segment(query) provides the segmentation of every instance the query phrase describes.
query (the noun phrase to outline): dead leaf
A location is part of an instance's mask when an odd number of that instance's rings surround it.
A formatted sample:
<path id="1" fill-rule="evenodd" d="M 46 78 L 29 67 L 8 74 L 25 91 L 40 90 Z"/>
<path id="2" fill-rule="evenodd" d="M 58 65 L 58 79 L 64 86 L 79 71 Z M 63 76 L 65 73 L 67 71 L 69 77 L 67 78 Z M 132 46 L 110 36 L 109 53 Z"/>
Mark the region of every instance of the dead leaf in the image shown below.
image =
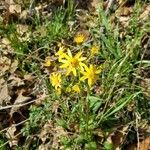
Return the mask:
<path id="1" fill-rule="evenodd" d="M 6 3 L 10 5 L 15 4 L 14 1 L 15 0 L 5 0 Z"/>
<path id="2" fill-rule="evenodd" d="M 58 149 L 59 147 L 59 145 L 61 137 L 68 137 L 68 135 L 67 131 L 65 131 L 63 127 L 59 126 L 57 126 L 54 130 L 53 137 L 54 135 L 52 146 L 54 149 Z"/>
<path id="3" fill-rule="evenodd" d="M 53 124 L 52 121 L 48 121 L 44 126 L 41 131 L 39 135 L 38 136 L 42 141 L 44 144 L 47 138 L 48 139 L 50 135 L 48 135 L 53 133 L 51 133 L 53 128 Z"/>
<path id="4" fill-rule="evenodd" d="M 146 78 L 142 80 L 141 83 L 142 87 L 145 89 L 144 94 L 148 97 L 150 97 L 150 78 Z"/>
<path id="5" fill-rule="evenodd" d="M 146 6 L 146 7 L 143 12 L 140 16 L 139 19 L 145 20 L 149 17 L 147 16 L 150 16 L 150 5 Z"/>
<path id="6" fill-rule="evenodd" d="M 46 99 L 48 95 L 46 95 L 46 91 L 43 91 L 42 95 L 41 93 L 40 93 L 36 95 L 37 98 L 35 104 L 37 105 L 41 105 L 42 102 Z"/>
<path id="7" fill-rule="evenodd" d="M 141 143 L 140 141 L 140 146 L 139 150 L 150 150 L 150 137 L 145 138 Z"/>
<path id="8" fill-rule="evenodd" d="M 36 77 L 31 74 L 26 74 L 25 76 L 24 74 L 24 79 L 31 82 L 32 81 L 35 79 L 35 78 Z"/>
<path id="9" fill-rule="evenodd" d="M 9 103 L 11 98 L 8 91 L 8 87 L 7 84 L 3 85 L 1 83 L 0 88 L 0 105 L 4 104 L 2 103 L 7 103 L 5 104 Z"/>
<path id="10" fill-rule="evenodd" d="M 9 13 L 12 14 L 20 14 L 21 12 L 21 6 L 18 4 L 13 4 L 9 5 Z"/>
<path id="11" fill-rule="evenodd" d="M 10 69 L 10 73 L 14 73 L 18 67 L 18 62 L 19 61 L 15 60 L 14 61 L 11 65 Z"/>
<path id="12" fill-rule="evenodd" d="M 2 38 L 0 42 L 0 48 L 4 50 L 1 52 L 5 55 L 9 54 L 7 53 L 12 53 L 13 52 L 13 48 L 11 46 L 11 42 L 6 38 Z"/>
<path id="13" fill-rule="evenodd" d="M 128 16 L 121 16 L 118 18 L 120 23 L 125 27 L 127 27 L 129 25 L 129 21 L 130 17 Z"/>
<path id="14" fill-rule="evenodd" d="M 58 109 L 60 105 L 59 102 L 60 101 L 55 101 L 53 104 L 52 108 L 52 112 L 56 114 L 55 115 L 58 113 Z"/>
<path id="15" fill-rule="evenodd" d="M 11 64 L 11 60 L 5 56 L 1 57 L 3 56 L 0 56 L 0 71 L 1 69 L 0 75 L 1 77 L 4 73 L 5 75 L 5 72 L 9 70 Z"/>
<path id="16" fill-rule="evenodd" d="M 17 27 L 17 33 L 21 35 L 19 36 L 23 36 L 28 30 L 28 25 L 26 25 L 18 24 Z"/>
<path id="17" fill-rule="evenodd" d="M 13 76 L 15 75 L 10 75 L 10 77 L 8 79 L 9 83 L 10 81 L 10 85 L 11 87 L 15 86 L 20 87 L 18 86 L 24 85 L 24 81 L 18 77 Z"/>
<path id="18" fill-rule="evenodd" d="M 9 141 L 9 143 L 10 147 L 15 146 L 19 145 L 18 144 L 18 141 L 15 135 L 16 129 L 16 127 L 12 124 L 13 125 L 9 127 L 6 133 L 6 136 Z"/>
<path id="19" fill-rule="evenodd" d="M 129 16 L 131 14 L 132 10 L 132 8 L 130 7 L 121 7 L 117 10 L 116 11 L 115 13 L 116 17 L 123 16 Z"/>
<path id="20" fill-rule="evenodd" d="M 22 104 L 28 100 L 32 99 L 30 98 L 32 97 L 26 97 L 22 95 L 24 91 L 25 90 L 21 90 L 17 98 L 14 103 L 14 105 L 15 105 Z M 20 106 L 17 107 L 13 106 L 11 109 L 10 114 L 12 116 L 14 112 L 15 112 L 22 106 L 18 107 Z"/>
<path id="21" fill-rule="evenodd" d="M 26 20 L 28 16 L 28 11 L 27 10 L 23 10 L 20 15 L 20 17 L 19 15 L 20 20 Z"/>
<path id="22" fill-rule="evenodd" d="M 92 0 L 91 4 L 92 8 L 96 9 L 95 10 L 100 7 L 101 3 L 100 0 Z"/>
<path id="23" fill-rule="evenodd" d="M 0 88 L 5 82 L 4 78 L 1 78 L 0 81 Z"/>
<path id="24" fill-rule="evenodd" d="M 7 46 L 8 45 L 10 45 L 10 41 L 6 38 L 2 38 L 1 43 Z"/>
<path id="25" fill-rule="evenodd" d="M 115 132 L 111 137 L 113 145 L 115 150 L 120 150 L 120 147 L 118 147 L 122 144 L 124 137 L 126 134 L 128 127 L 129 126 L 126 126 L 122 127 Z"/>

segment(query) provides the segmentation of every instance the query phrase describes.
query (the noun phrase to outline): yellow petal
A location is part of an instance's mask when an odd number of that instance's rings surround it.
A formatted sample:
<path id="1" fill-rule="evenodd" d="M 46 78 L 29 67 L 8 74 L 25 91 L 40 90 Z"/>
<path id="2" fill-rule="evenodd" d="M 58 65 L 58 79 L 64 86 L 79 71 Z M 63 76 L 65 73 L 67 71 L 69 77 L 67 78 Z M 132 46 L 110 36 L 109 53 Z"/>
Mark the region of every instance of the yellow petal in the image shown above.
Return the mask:
<path id="1" fill-rule="evenodd" d="M 72 58 L 72 54 L 69 48 L 67 51 L 69 56 Z"/>
<path id="2" fill-rule="evenodd" d="M 89 68 L 85 65 L 84 66 L 85 69 L 88 73 Z"/>
<path id="3" fill-rule="evenodd" d="M 78 84 L 77 84 L 73 86 L 72 89 L 74 91 L 78 93 L 80 93 L 80 88 Z"/>
<path id="4" fill-rule="evenodd" d="M 91 88 L 92 84 L 92 79 L 89 78 L 88 80 L 88 84 Z"/>
<path id="5" fill-rule="evenodd" d="M 71 70 L 73 71 L 73 75 L 76 76 L 76 69 L 74 68 Z"/>
<path id="6" fill-rule="evenodd" d="M 44 64 L 45 67 L 50 67 L 51 65 L 51 61 L 49 60 L 47 60 Z"/>
<path id="7" fill-rule="evenodd" d="M 68 76 L 70 74 L 71 70 L 70 66 L 67 71 L 66 76 Z"/>
<path id="8" fill-rule="evenodd" d="M 87 78 L 87 76 L 83 76 L 79 79 L 82 81 L 86 80 Z"/>
<path id="9" fill-rule="evenodd" d="M 87 59 L 86 57 L 83 57 L 79 58 L 79 61 L 83 61 Z"/>
<path id="10" fill-rule="evenodd" d="M 69 66 L 68 63 L 66 63 L 62 65 L 61 64 L 60 68 L 65 68 Z"/>
<path id="11" fill-rule="evenodd" d="M 78 52 L 75 56 L 75 58 L 79 59 L 79 58 L 82 54 L 82 52 Z"/>

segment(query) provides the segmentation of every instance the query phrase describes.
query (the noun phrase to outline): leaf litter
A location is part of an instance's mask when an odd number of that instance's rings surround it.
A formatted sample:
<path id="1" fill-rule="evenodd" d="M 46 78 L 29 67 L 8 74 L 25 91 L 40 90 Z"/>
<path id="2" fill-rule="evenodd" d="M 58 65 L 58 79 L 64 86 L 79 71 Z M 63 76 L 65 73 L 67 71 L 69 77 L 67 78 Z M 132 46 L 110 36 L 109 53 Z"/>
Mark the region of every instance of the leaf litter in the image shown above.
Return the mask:
<path id="1" fill-rule="evenodd" d="M 12 106 L 7 115 L 12 119 L 15 124 L 15 118 L 13 118 L 13 114 L 19 111 L 20 107 L 15 107 L 15 105 L 20 105 L 36 98 L 35 105 L 41 105 L 42 101 L 47 98 L 47 93 L 46 89 L 42 90 L 37 86 L 41 85 L 35 85 L 40 83 L 40 81 L 35 81 L 34 83 L 35 76 L 29 73 L 22 76 L 20 74 L 19 64 L 18 60 L 14 56 L 14 51 L 8 38 L 1 36 L 0 47 L 0 104 L 0 108 L 8 105 L 6 104 L 11 104 Z M 38 149 L 50 149 L 51 144 L 53 148 L 58 149 L 60 145 L 59 137 L 62 136 L 66 137 L 70 135 L 63 128 L 59 126 L 55 126 L 51 121 L 48 121 L 43 127 L 38 135 L 39 139 L 41 139 L 42 143 Z M 18 19 L 23 20 L 27 20 L 30 16 L 27 9 L 23 10 L 21 4 L 18 4 L 13 1 L 9 1 L 5 0 L 7 1 L 2 2 L 3 10 L 4 9 L 2 17 L 3 23 L 7 23 L 13 20 Z M 93 27 L 98 26 L 94 22 L 95 17 L 97 14 L 96 10 L 102 3 L 96 0 L 93 0 L 90 4 L 87 9 L 92 10 L 93 8 L 95 14 L 92 16 L 88 15 L 87 10 L 83 9 L 83 15 L 84 16 L 80 15 L 76 18 L 79 22 L 80 27 L 80 31 L 86 35 L 87 41 L 90 35 L 87 29 L 89 27 Z M 126 2 L 120 0 L 116 2 L 118 2 L 121 7 L 114 12 L 113 17 L 118 19 L 121 24 L 122 24 L 123 28 L 127 28 L 129 24 L 130 18 L 133 11 L 133 5 L 129 6 L 126 6 Z M 113 133 L 108 136 L 107 141 L 113 144 L 116 150 L 120 149 L 120 145 L 124 142 L 126 134 L 127 134 L 128 126 L 124 126 L 118 130 L 114 130 Z M 6 125 L 9 127 L 6 133 L 6 139 L 10 140 L 9 145 L 11 147 L 18 145 L 18 140 L 15 135 L 16 131 L 18 132 L 16 127 L 10 122 Z M 17 32 L 20 36 L 21 42 L 30 41 L 29 25 L 22 24 L 18 23 L 17 26 Z M 150 145 L 150 137 L 146 137 L 139 143 L 140 147 L 140 150 L 148 150 Z M 149 77 L 146 77 L 141 83 L 145 89 L 145 95 L 150 98 L 149 83 Z M 139 19 L 144 21 L 149 17 L 150 11 L 148 4 L 143 10 L 143 11 L 140 15 Z M 53 107 L 53 112 L 57 115 L 59 111 L 59 104 L 60 103 L 56 102 Z M 36 11 L 43 11 L 42 7 L 45 7 L 40 4 L 40 6 L 36 8 Z M 46 141 L 49 137 L 53 137 L 53 141 L 46 143 Z M 136 149 L 137 143 L 135 144 L 131 144 L 132 149 Z M 84 3 L 82 0 L 78 6 L 82 7 Z M 108 2 L 104 3 L 104 8 L 107 8 Z M 40 31 L 43 35 L 44 38 L 47 34 L 42 32 L 44 31 Z M 40 91 L 35 92 L 36 87 Z M 21 121 L 23 119 L 21 115 L 19 115 Z M 63 5 L 60 1 L 58 5 Z M 25 111 L 28 111 L 28 108 L 25 108 Z M 26 87 L 30 88 L 27 91 Z M 49 4 L 50 7 L 53 4 Z M 33 86 L 29 86 L 33 83 Z M 53 5 L 57 3 L 54 2 Z M 29 115 L 25 116 L 25 118 Z M 62 147 L 60 149 L 64 149 Z M 45 13 L 49 14 L 48 12 Z"/>

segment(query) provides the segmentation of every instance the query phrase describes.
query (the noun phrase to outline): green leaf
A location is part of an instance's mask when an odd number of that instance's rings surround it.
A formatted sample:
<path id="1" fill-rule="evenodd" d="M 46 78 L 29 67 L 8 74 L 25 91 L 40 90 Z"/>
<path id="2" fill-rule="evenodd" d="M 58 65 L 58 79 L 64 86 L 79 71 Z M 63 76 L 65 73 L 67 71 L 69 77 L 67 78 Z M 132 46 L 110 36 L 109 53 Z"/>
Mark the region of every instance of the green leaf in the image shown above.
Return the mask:
<path id="1" fill-rule="evenodd" d="M 105 142 L 104 143 L 104 150 L 113 150 L 114 148 L 113 149 L 113 144 L 107 141 Z"/>
<path id="2" fill-rule="evenodd" d="M 98 110 L 102 103 L 102 99 L 101 99 L 98 97 L 92 96 L 90 96 L 88 97 L 90 109 L 92 109 L 93 112 L 96 112 Z"/>

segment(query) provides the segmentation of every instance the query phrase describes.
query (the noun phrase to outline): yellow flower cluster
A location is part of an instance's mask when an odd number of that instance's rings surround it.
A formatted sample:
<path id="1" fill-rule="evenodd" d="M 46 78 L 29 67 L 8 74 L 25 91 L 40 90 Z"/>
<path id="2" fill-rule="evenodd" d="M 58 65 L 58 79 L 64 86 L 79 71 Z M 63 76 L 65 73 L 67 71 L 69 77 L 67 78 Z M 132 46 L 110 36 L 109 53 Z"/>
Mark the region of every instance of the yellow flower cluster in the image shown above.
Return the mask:
<path id="1" fill-rule="evenodd" d="M 81 56 L 82 54 L 82 52 L 78 52 L 74 57 L 69 49 L 68 50 L 67 54 L 62 55 L 64 56 L 64 59 L 60 59 L 59 57 L 59 59 L 62 64 L 60 67 L 61 68 L 66 68 L 67 70 L 66 76 L 67 74 L 67 76 L 72 72 L 75 77 L 77 74 L 77 69 L 79 69 L 83 70 L 83 66 L 84 68 L 85 64 L 81 62 L 83 61 L 87 58 Z"/>
<path id="2" fill-rule="evenodd" d="M 99 77 L 99 75 L 102 69 L 101 68 L 99 69 L 96 65 L 90 64 L 89 66 L 85 64 L 88 63 L 88 59 L 87 58 L 83 56 L 83 52 L 79 51 L 75 54 L 73 54 L 69 48 L 67 49 L 63 46 L 60 43 L 58 51 L 55 54 L 56 58 L 57 57 L 59 64 L 59 68 L 63 70 L 60 72 L 64 72 L 62 73 L 58 73 L 58 71 L 53 72 L 50 76 L 50 81 L 52 85 L 55 89 L 58 94 L 62 93 L 61 92 L 61 88 L 63 87 L 63 79 L 66 78 L 71 79 L 71 88 L 70 87 L 70 86 L 66 88 L 66 91 L 71 92 L 79 93 L 81 92 L 80 85 L 83 82 L 87 82 L 88 86 L 91 88 L 95 83 Z M 85 37 L 81 34 L 79 34 L 75 36 L 74 41 L 76 44 L 80 44 L 84 42 L 85 41 Z M 95 45 L 94 44 L 91 48 L 91 56 L 92 56 L 99 53 L 99 47 Z M 51 61 L 50 57 L 47 57 L 45 60 L 44 66 L 47 67 L 51 66 Z M 79 83 L 74 83 L 77 81 Z M 74 85 L 72 85 L 73 82 Z M 70 76 L 69 78 L 67 77 Z"/>
<path id="3" fill-rule="evenodd" d="M 84 42 L 85 40 L 85 36 L 82 34 L 77 34 L 76 36 L 75 34 L 74 41 L 75 43 L 80 44 Z"/>

